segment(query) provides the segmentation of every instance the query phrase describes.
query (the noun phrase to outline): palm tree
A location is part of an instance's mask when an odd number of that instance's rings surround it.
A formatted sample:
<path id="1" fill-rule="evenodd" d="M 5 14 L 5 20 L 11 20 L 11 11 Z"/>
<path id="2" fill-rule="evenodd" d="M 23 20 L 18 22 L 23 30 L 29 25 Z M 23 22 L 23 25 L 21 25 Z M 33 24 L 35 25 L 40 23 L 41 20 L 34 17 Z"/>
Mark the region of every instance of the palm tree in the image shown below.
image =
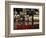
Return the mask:
<path id="1" fill-rule="evenodd" d="M 36 14 L 34 9 L 31 9 L 32 21 L 32 26 L 33 24 L 34 20 L 33 17 L 34 19 L 34 14 Z"/>

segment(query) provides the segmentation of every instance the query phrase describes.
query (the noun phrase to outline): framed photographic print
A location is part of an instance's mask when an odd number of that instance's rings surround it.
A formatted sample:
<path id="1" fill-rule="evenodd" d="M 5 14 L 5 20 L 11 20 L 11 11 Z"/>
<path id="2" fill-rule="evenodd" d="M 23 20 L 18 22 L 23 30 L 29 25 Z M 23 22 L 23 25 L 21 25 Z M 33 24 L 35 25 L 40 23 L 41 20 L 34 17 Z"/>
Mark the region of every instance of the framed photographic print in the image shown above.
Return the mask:
<path id="1" fill-rule="evenodd" d="M 5 34 L 8 38 L 9 37 L 22 36 L 27 36 L 40 35 L 44 35 L 45 33 L 45 4 L 43 3 L 36 3 L 24 2 L 20 2 L 10 1 L 6 1 L 5 4 L 5 13 L 6 11 L 5 16 L 6 14 L 5 18 L 6 17 L 5 21 L 6 19 L 5 27 L 5 31 L 6 29 Z"/>

